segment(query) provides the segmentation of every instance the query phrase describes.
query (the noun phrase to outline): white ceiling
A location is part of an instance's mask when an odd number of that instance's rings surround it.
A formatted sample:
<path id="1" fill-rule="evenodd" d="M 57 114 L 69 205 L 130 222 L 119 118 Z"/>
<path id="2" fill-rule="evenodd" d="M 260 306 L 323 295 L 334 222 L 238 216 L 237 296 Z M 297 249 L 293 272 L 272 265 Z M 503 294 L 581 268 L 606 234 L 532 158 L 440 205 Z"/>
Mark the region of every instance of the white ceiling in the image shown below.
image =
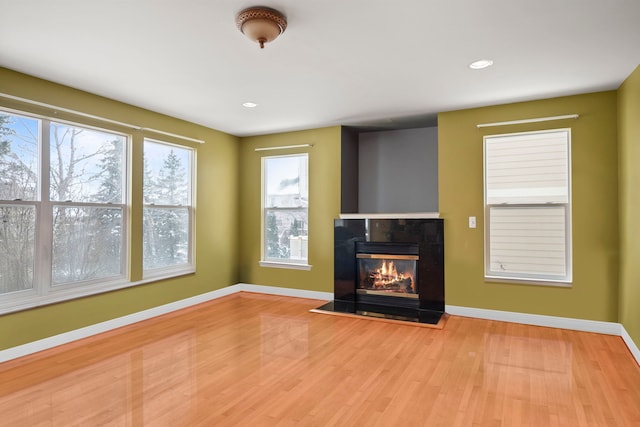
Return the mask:
<path id="1" fill-rule="evenodd" d="M 640 64 L 640 0 L 266 0 L 262 2 L 243 0 L 0 0 L 0 66 L 242 136 L 336 125 L 408 127 L 433 120 L 437 112 L 511 102 L 614 89 Z M 244 8 L 259 5 L 276 8 L 288 17 L 286 32 L 262 51 L 235 28 L 235 15 Z M 481 58 L 494 59 L 494 67 L 478 71 L 469 70 L 468 63 Z M 246 100 L 260 104 L 253 110 L 240 106 Z"/>

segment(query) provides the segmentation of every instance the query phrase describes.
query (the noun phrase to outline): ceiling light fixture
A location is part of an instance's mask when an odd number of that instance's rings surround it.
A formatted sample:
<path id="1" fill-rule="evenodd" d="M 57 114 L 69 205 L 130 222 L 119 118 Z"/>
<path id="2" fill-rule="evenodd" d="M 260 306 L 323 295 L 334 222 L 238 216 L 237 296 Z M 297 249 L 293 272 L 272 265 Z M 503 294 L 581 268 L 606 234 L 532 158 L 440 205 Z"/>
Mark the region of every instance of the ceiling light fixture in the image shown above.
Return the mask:
<path id="1" fill-rule="evenodd" d="M 472 62 L 470 65 L 469 63 L 469 68 L 474 69 L 483 69 L 493 65 L 493 60 L 487 59 L 483 59 Z"/>
<path id="2" fill-rule="evenodd" d="M 258 106 L 258 104 L 253 102 L 246 102 L 242 104 L 242 105 L 247 108 L 254 108 Z"/>
<path id="3" fill-rule="evenodd" d="M 260 7 L 252 7 L 242 10 L 236 17 L 236 25 L 240 31 L 253 41 L 259 43 L 260 48 L 264 48 L 264 44 L 272 41 L 285 31 L 287 24 L 285 16 L 279 12 L 273 9 L 259 6 Z"/>

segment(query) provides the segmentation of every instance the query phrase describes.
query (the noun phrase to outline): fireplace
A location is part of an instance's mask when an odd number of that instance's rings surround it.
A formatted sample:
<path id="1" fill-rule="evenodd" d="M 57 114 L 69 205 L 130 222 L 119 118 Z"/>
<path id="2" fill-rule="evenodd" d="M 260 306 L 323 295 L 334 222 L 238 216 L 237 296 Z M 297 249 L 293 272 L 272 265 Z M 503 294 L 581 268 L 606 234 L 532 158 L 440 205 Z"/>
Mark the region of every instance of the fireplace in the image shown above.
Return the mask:
<path id="1" fill-rule="evenodd" d="M 380 243 L 356 242 L 357 284 L 356 293 L 360 295 L 375 295 L 404 298 L 418 298 L 418 293 L 416 280 L 417 274 L 417 263 L 419 259 L 419 249 L 417 244 L 411 245 L 401 245 L 390 243 Z"/>
<path id="2" fill-rule="evenodd" d="M 437 323 L 444 312 L 444 253 L 443 220 L 438 218 L 412 219 L 378 219 L 335 219 L 334 238 L 334 300 L 325 307 L 333 311 L 428 323 Z"/>

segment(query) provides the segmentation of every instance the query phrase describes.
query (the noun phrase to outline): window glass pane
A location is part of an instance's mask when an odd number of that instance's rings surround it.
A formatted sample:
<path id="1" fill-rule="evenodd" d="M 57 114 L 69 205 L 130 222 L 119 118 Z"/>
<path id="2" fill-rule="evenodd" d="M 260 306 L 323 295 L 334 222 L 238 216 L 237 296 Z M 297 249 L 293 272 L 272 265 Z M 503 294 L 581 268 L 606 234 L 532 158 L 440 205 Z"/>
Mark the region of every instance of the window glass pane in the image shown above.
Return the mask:
<path id="1" fill-rule="evenodd" d="M 97 279 L 121 274 L 121 258 L 123 217 L 121 208 L 81 207 L 64 207 L 56 206 L 53 210 L 53 241 L 52 280 L 54 284 L 61 284 L 85 280 Z"/>
<path id="2" fill-rule="evenodd" d="M 145 208 L 143 215 L 143 269 L 149 269 L 167 267 L 189 263 L 189 208 L 184 208 Z"/>
<path id="3" fill-rule="evenodd" d="M 145 204 L 170 205 L 191 205 L 191 150 L 164 144 L 145 141 L 144 146 L 144 178 L 143 195 Z"/>
<path id="4" fill-rule="evenodd" d="M 265 229 L 265 248 L 266 258 L 271 259 L 283 259 L 306 260 L 307 256 L 308 241 L 307 214 L 306 210 L 267 210 Z"/>
<path id="5" fill-rule="evenodd" d="M 31 206 L 0 206 L 0 294 L 24 290 L 33 288 L 35 221 L 35 209 Z"/>
<path id="6" fill-rule="evenodd" d="M 125 137 L 117 134 L 71 126 L 66 124 L 50 123 L 50 199 L 54 201 L 68 201 L 98 203 L 115 203 L 119 204 L 123 202 L 123 174 Z"/>
<path id="7" fill-rule="evenodd" d="M 264 245 L 263 252 L 265 260 L 285 262 L 305 262 L 308 258 L 308 154 L 297 155 L 268 157 L 263 159 L 264 217 Z"/>
<path id="8" fill-rule="evenodd" d="M 0 112 L 0 200 L 27 200 L 31 201 L 37 199 L 38 179 L 38 156 L 39 120 Z"/>
<path id="9" fill-rule="evenodd" d="M 300 156 L 289 156 L 265 158 L 265 177 L 266 181 L 265 192 L 266 194 L 265 207 L 308 207 L 308 188 L 307 155 Z"/>

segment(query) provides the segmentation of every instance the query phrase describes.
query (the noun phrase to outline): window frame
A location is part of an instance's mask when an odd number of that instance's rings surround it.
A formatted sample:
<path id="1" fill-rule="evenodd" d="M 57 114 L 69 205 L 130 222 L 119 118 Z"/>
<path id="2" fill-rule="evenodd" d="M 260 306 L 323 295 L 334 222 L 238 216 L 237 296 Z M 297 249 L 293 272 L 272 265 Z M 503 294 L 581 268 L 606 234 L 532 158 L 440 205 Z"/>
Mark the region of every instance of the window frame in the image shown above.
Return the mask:
<path id="1" fill-rule="evenodd" d="M 164 278 L 193 273 L 196 271 L 195 258 L 195 210 L 194 210 L 196 191 L 196 156 L 197 152 L 194 148 L 157 139 L 145 137 L 143 140 L 143 152 L 142 161 L 144 165 L 144 144 L 147 142 L 189 151 L 189 172 L 187 175 L 189 179 L 190 190 L 188 199 L 189 205 L 155 204 L 145 203 L 144 196 L 144 177 L 143 175 L 142 216 L 142 234 L 144 237 L 144 209 L 187 209 L 188 224 L 187 239 L 188 244 L 187 257 L 187 262 L 175 265 L 152 268 L 144 268 L 144 246 L 142 249 L 142 271 L 143 279 L 155 279 Z"/>
<path id="2" fill-rule="evenodd" d="M 484 209 L 484 275 L 485 281 L 529 284 L 562 287 L 571 287 L 573 279 L 572 244 L 572 209 L 571 128 L 561 128 L 559 129 L 551 129 L 503 134 L 487 135 L 483 137 L 483 189 L 484 195 L 483 199 Z M 519 137 L 534 135 L 550 134 L 551 133 L 566 133 L 566 148 L 567 162 L 566 166 L 567 182 L 566 187 L 567 195 L 566 202 L 533 201 L 513 203 L 508 202 L 498 203 L 488 203 L 488 185 L 487 146 L 492 138 Z M 561 206 L 564 210 L 564 257 L 565 275 L 559 275 L 532 273 L 502 272 L 491 269 L 491 209 L 500 209 L 557 208 Z"/>
<path id="3" fill-rule="evenodd" d="M 281 155 L 265 156 L 261 157 L 261 252 L 259 264 L 262 267 L 267 267 L 302 270 L 311 270 L 312 267 L 309 262 L 309 205 L 310 201 L 309 190 L 309 153 L 305 152 Z M 304 157 L 306 162 L 306 169 L 307 175 L 306 183 L 307 207 L 266 207 L 268 194 L 267 163 L 270 159 L 285 158 L 288 157 Z M 303 212 L 307 223 L 307 254 L 306 258 L 276 258 L 267 256 L 267 226 L 266 228 L 269 212 Z"/>
<path id="4" fill-rule="evenodd" d="M 127 133 L 104 126 L 95 126 L 73 120 L 62 119 L 9 107 L 1 105 L 0 113 L 34 120 L 38 122 L 37 141 L 38 158 L 36 167 L 38 176 L 35 200 L 0 200 L 0 206 L 32 206 L 35 214 L 34 237 L 33 287 L 29 289 L 0 294 L 0 314 L 90 295 L 133 285 L 129 281 L 130 235 L 129 196 L 132 135 Z M 122 180 L 120 203 L 67 201 L 52 200 L 50 194 L 50 175 L 52 165 L 50 159 L 52 124 L 59 124 L 71 127 L 110 134 L 123 138 L 121 171 Z M 58 206 L 64 208 L 76 207 L 83 208 L 90 207 L 119 209 L 121 213 L 120 248 L 120 273 L 94 279 L 79 280 L 53 284 L 53 210 Z"/>

